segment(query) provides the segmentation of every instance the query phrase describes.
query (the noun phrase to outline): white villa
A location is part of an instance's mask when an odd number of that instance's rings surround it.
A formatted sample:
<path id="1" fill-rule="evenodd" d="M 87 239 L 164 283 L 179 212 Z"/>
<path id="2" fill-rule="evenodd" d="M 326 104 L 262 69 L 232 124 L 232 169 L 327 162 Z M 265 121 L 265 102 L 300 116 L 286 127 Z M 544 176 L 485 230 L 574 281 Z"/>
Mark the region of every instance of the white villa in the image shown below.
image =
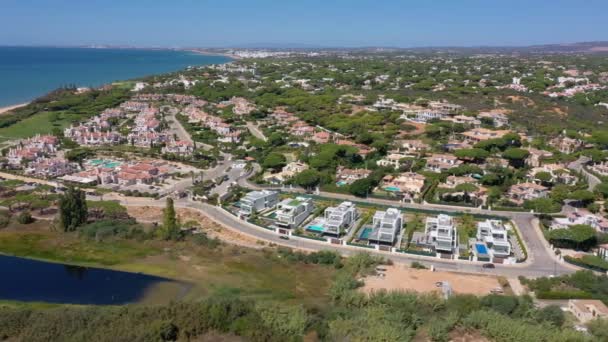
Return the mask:
<path id="1" fill-rule="evenodd" d="M 501 221 L 488 219 L 487 221 L 477 223 L 477 240 L 485 242 L 486 245 L 491 252 L 493 257 L 508 257 L 511 252 L 511 246 L 509 242 L 506 228 Z"/>
<path id="2" fill-rule="evenodd" d="M 294 228 L 299 226 L 312 212 L 314 208 L 313 202 L 310 198 L 300 197 L 296 197 L 295 199 L 289 198 L 284 200 L 277 205 L 276 216 L 276 225 L 283 228 Z"/>
<path id="3" fill-rule="evenodd" d="M 433 246 L 437 252 L 443 252 L 452 253 L 456 250 L 458 238 L 457 236 L 457 232 L 452 216 L 441 214 L 436 217 L 427 217 L 426 221 L 425 232 L 428 244 Z"/>
<path id="4" fill-rule="evenodd" d="M 389 208 L 385 211 L 378 211 L 374 214 L 372 223 L 373 229 L 369 236 L 368 240 L 370 243 L 381 244 L 394 244 L 403 226 L 403 219 L 400 211 L 395 208 Z"/>
<path id="5" fill-rule="evenodd" d="M 338 236 L 341 234 L 341 230 L 350 228 L 355 222 L 359 216 L 359 214 L 354 203 L 350 202 L 343 202 L 336 207 L 329 207 L 325 209 L 323 218 L 316 219 L 312 224 L 307 227 L 307 230 Z"/>
<path id="6" fill-rule="evenodd" d="M 278 192 L 266 190 L 260 191 L 254 191 L 250 192 L 246 195 L 239 201 L 240 205 L 240 209 L 239 214 L 243 216 L 249 215 L 255 213 L 271 208 L 277 205 L 278 201 Z"/>
<path id="7" fill-rule="evenodd" d="M 588 225 L 592 227 L 598 231 L 604 233 L 608 232 L 608 221 L 599 215 L 596 215 L 584 209 L 578 209 L 575 211 L 570 213 L 564 218 L 554 218 L 551 224 L 550 229 L 567 229 L 574 225 Z"/>

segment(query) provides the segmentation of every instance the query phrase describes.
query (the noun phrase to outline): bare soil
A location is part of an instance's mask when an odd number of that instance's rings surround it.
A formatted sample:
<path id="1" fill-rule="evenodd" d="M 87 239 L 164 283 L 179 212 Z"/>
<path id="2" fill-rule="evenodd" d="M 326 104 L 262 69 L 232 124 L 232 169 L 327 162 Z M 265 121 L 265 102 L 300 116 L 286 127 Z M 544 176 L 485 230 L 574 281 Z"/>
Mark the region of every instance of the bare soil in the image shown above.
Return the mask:
<path id="1" fill-rule="evenodd" d="M 489 294 L 492 289 L 501 288 L 499 281 L 496 277 L 488 276 L 465 274 L 439 271 L 433 272 L 426 270 L 413 269 L 403 265 L 386 266 L 386 272 L 380 272 L 383 276 L 373 275 L 364 279 L 365 285 L 362 289 L 364 292 L 369 293 L 380 290 L 390 290 L 412 291 L 424 293 L 429 292 L 441 293 L 441 288 L 436 286 L 436 283 L 446 281 L 450 283 L 453 293 L 458 294 L 471 294 L 481 296 Z"/>

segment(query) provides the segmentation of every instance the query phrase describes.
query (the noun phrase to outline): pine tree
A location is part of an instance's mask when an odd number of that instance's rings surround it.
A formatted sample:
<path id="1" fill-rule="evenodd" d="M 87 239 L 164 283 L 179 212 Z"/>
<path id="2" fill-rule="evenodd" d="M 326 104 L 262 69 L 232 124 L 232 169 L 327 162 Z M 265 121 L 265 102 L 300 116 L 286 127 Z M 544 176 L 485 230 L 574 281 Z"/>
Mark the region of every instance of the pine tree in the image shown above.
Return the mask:
<path id="1" fill-rule="evenodd" d="M 158 237 L 165 240 L 178 240 L 180 237 L 180 231 L 178 223 L 174 206 L 174 202 L 171 197 L 167 197 L 166 206 L 163 212 L 163 224 L 157 231 Z"/>
<path id="2" fill-rule="evenodd" d="M 60 226 L 65 232 L 74 231 L 79 226 L 87 222 L 88 210 L 86 200 L 86 195 L 84 191 L 70 187 L 69 187 L 66 192 L 61 198 L 59 203 L 60 217 Z"/>

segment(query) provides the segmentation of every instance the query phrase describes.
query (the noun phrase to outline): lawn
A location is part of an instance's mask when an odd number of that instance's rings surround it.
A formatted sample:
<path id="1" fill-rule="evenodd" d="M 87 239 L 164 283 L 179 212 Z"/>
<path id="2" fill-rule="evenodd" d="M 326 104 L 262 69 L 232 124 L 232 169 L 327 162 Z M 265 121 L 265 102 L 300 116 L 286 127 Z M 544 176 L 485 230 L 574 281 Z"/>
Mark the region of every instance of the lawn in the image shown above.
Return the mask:
<path id="1" fill-rule="evenodd" d="M 0 128 L 0 141 L 4 141 L 30 137 L 37 134 L 50 134 L 54 128 L 64 129 L 69 126 L 72 121 L 76 120 L 77 116 L 76 115 L 64 114 L 61 112 L 40 112 L 16 123 L 8 127 Z M 52 113 L 59 113 L 58 119 L 52 122 L 51 118 L 56 115 Z"/>

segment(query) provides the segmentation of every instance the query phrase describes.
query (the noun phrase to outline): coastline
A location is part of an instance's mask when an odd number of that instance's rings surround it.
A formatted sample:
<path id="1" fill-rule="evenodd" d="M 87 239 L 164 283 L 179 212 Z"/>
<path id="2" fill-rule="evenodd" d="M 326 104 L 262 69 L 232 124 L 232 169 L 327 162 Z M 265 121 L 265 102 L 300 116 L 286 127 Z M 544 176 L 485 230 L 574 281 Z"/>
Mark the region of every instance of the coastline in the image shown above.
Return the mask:
<path id="1" fill-rule="evenodd" d="M 243 59 L 240 57 L 229 53 L 225 53 L 212 51 L 203 50 L 191 49 L 189 50 L 185 50 L 187 51 L 202 55 L 209 56 L 221 56 L 229 58 L 233 60 L 238 60 Z"/>
<path id="2" fill-rule="evenodd" d="M 18 104 L 2 107 L 0 107 L 0 115 L 6 114 L 11 111 L 28 105 L 31 102 L 27 102 L 25 103 Z"/>

